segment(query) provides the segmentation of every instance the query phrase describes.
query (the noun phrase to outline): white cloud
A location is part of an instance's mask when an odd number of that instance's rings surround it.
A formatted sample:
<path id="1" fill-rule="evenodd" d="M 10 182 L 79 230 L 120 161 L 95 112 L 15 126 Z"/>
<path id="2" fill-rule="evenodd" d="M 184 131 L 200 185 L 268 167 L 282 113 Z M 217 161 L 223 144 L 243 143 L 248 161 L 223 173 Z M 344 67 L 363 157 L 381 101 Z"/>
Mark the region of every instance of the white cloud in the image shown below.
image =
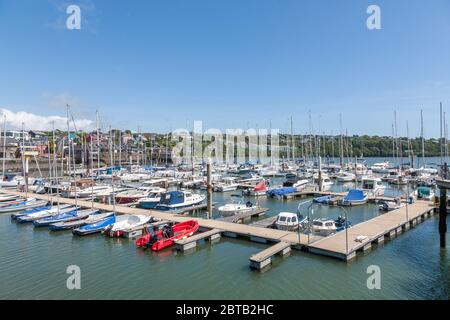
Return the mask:
<path id="1" fill-rule="evenodd" d="M 3 115 L 7 116 L 6 117 L 6 123 L 7 129 L 22 130 L 22 123 L 25 130 L 52 130 L 53 124 L 55 129 L 66 130 L 67 128 L 67 118 L 59 116 L 42 116 L 27 112 L 23 111 L 14 112 L 5 108 L 0 108 L 0 114 L 2 115 L 0 121 L 3 122 Z M 75 123 L 77 130 L 92 130 L 94 127 L 94 121 L 87 119 L 75 119 Z M 71 130 L 74 130 L 73 123 L 74 122 L 70 121 Z"/>

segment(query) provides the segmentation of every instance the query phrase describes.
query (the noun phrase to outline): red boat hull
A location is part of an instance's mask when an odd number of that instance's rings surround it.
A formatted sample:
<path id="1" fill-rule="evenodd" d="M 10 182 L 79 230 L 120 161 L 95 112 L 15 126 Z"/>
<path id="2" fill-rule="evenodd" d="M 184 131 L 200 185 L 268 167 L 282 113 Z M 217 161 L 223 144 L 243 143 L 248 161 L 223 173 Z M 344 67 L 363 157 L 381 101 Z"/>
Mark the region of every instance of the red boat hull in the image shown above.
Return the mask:
<path id="1" fill-rule="evenodd" d="M 159 251 L 171 246 L 175 244 L 175 240 L 186 238 L 193 235 L 198 230 L 199 226 L 197 221 L 193 220 L 188 221 L 177 224 L 172 227 L 173 236 L 169 237 L 164 237 L 163 230 L 160 230 L 154 234 L 148 234 L 143 236 L 136 240 L 136 246 L 146 248 L 151 240 L 152 235 L 157 237 L 157 241 L 150 246 L 153 251 Z"/>

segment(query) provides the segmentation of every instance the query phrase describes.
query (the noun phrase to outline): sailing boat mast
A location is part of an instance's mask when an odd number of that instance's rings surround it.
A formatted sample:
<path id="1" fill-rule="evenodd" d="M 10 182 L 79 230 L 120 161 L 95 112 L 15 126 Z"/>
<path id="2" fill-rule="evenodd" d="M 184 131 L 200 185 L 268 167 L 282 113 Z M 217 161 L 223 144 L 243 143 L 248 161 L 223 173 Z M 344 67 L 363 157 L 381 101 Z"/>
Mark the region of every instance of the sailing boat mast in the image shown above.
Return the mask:
<path id="1" fill-rule="evenodd" d="M 293 126 L 293 120 L 292 115 L 290 119 L 291 129 L 291 154 L 293 163 L 295 161 L 294 150 L 294 143 Z"/>
<path id="2" fill-rule="evenodd" d="M 5 168 L 6 150 L 6 115 L 3 115 L 4 120 L 3 127 L 3 149 L 2 170 L 3 180 L 5 176 Z"/>
<path id="3" fill-rule="evenodd" d="M 423 118 L 423 111 L 422 108 L 420 113 L 421 117 L 421 140 L 422 158 L 422 165 L 425 169 L 425 152 L 424 135 Z"/>
<path id="4" fill-rule="evenodd" d="M 340 164 L 342 170 L 343 168 L 343 140 L 342 123 L 342 114 L 339 115 L 340 127 Z"/>
<path id="5" fill-rule="evenodd" d="M 100 146 L 99 129 L 99 114 L 97 109 L 96 111 L 96 129 L 97 147 L 97 168 L 99 171 L 100 167 L 100 158 L 101 150 Z"/>
<path id="6" fill-rule="evenodd" d="M 70 130 L 69 113 L 69 104 L 66 104 L 67 120 L 67 131 L 68 147 L 69 151 L 68 156 L 67 168 L 67 172 L 69 175 L 70 177 L 71 167 L 71 162 L 70 164 L 71 158 L 71 154 L 70 137 Z"/>

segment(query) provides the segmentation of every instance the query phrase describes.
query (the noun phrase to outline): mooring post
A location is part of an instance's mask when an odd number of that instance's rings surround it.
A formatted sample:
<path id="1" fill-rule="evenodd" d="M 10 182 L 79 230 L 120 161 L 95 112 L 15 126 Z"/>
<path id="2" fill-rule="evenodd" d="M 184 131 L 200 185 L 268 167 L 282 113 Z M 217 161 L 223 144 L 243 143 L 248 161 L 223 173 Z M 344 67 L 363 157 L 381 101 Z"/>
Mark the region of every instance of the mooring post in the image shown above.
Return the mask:
<path id="1" fill-rule="evenodd" d="M 212 192 L 211 173 L 211 159 L 208 159 L 207 168 L 207 218 L 210 219 L 212 218 Z"/>
<path id="2" fill-rule="evenodd" d="M 439 224 L 440 242 L 440 246 L 443 248 L 447 247 L 446 246 L 446 237 L 447 227 L 446 223 L 447 209 L 447 191 L 445 187 L 441 187 L 440 190 L 440 195 L 439 200 L 440 198 L 439 213 Z M 442 173 L 442 177 L 443 179 L 447 179 L 447 172 L 448 170 L 447 163 L 444 163 Z"/>

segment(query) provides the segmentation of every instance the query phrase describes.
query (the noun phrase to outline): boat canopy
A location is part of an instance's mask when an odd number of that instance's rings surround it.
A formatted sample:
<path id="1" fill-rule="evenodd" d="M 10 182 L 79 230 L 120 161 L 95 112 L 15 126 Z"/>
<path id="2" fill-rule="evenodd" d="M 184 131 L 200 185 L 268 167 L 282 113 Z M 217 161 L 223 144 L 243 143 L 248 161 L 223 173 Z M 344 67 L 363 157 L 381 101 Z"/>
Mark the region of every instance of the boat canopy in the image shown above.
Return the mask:
<path id="1" fill-rule="evenodd" d="M 350 189 L 348 193 L 344 199 L 344 201 L 354 201 L 363 200 L 365 199 L 365 195 L 363 191 L 358 189 Z"/>
<path id="2" fill-rule="evenodd" d="M 161 197 L 160 204 L 170 205 L 179 204 L 184 202 L 184 193 L 180 191 L 173 191 L 162 194 Z"/>
<path id="3" fill-rule="evenodd" d="M 267 191 L 268 195 L 271 196 L 279 196 L 288 194 L 292 193 L 297 192 L 297 189 L 293 187 L 283 187 L 285 188 L 280 188 L 274 189 Z"/>
<path id="4" fill-rule="evenodd" d="M 427 187 L 420 187 L 417 189 L 417 193 L 422 196 L 428 196 L 430 195 L 430 191 L 431 189 Z"/>

